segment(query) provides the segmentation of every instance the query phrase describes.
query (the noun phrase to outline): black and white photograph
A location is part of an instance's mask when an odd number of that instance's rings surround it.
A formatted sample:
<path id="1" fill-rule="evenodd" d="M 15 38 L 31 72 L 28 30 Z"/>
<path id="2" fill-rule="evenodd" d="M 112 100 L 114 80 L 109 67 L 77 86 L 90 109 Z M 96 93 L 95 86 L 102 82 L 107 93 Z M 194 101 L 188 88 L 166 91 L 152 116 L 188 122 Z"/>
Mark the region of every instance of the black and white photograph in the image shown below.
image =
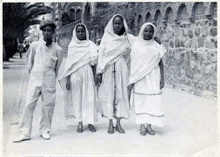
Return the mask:
<path id="1" fill-rule="evenodd" d="M 218 79 L 219 70 L 217 49 L 218 45 L 218 20 L 220 4 L 216 1 L 105 1 L 91 1 L 86 1 L 1 1 L 2 33 L 1 45 L 2 55 L 2 117 L 1 156 L 109 156 L 113 157 L 117 156 L 186 157 L 220 157 L 219 145 L 218 118 Z"/>

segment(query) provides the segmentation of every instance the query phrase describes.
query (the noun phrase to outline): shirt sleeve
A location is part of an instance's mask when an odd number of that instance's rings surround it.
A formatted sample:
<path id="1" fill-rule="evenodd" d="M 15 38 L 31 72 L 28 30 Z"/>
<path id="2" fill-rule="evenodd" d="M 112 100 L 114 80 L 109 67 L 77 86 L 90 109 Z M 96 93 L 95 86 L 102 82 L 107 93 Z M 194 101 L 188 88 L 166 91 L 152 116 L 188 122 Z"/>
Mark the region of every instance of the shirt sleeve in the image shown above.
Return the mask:
<path id="1" fill-rule="evenodd" d="M 34 43 L 32 43 L 29 48 L 27 54 L 27 66 L 29 73 L 30 73 L 33 67 L 34 63 L 34 59 L 36 52 L 36 44 Z"/>

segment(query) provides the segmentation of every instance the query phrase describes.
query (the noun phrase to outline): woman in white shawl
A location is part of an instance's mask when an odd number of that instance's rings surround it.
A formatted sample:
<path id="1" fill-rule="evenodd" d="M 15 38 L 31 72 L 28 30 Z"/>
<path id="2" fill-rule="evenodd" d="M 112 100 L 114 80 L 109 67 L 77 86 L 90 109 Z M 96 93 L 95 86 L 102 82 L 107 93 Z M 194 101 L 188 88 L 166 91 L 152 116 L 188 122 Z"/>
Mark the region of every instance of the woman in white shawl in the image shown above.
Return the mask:
<path id="1" fill-rule="evenodd" d="M 83 132 L 83 124 L 87 122 L 90 131 L 95 133 L 96 129 L 92 124 L 97 120 L 97 111 L 95 86 L 93 70 L 91 66 L 95 66 L 97 59 L 97 46 L 93 42 L 89 40 L 89 34 L 87 29 L 84 24 L 77 24 L 73 31 L 73 36 L 71 41 L 68 47 L 68 53 L 64 73 L 59 81 L 64 92 L 65 114 L 66 118 L 71 117 L 75 118 L 78 122 L 77 132 Z"/>
<path id="2" fill-rule="evenodd" d="M 120 133 L 126 133 L 121 126 L 120 121 L 123 118 L 129 118 L 129 108 L 128 91 L 127 87 L 129 74 L 128 71 L 128 65 L 130 55 L 130 51 L 131 43 L 134 39 L 133 35 L 127 34 L 128 27 L 125 20 L 122 16 L 117 14 L 118 15 L 113 16 L 106 26 L 104 34 L 99 47 L 99 51 L 97 73 L 96 78 L 100 84 L 101 83 L 98 94 L 99 104 L 100 109 L 103 116 L 109 118 L 109 124 L 108 133 L 110 134 L 114 133 L 113 120 L 112 122 L 113 117 L 117 119 L 116 130 Z"/>
<path id="3" fill-rule="evenodd" d="M 131 52 L 131 68 L 129 82 L 129 88 L 132 92 L 131 102 L 135 108 L 136 120 L 136 124 L 140 124 L 140 134 L 145 136 L 147 132 L 151 135 L 155 134 L 151 127 L 151 124 L 158 126 L 163 126 L 162 119 L 164 115 L 160 108 L 161 102 L 161 88 L 163 88 L 163 70 L 162 57 L 166 51 L 164 47 L 156 42 L 154 39 L 155 30 L 155 26 L 150 23 L 145 23 L 141 28 L 139 34 Z M 144 124 L 147 124 L 147 127 L 145 128 Z"/>

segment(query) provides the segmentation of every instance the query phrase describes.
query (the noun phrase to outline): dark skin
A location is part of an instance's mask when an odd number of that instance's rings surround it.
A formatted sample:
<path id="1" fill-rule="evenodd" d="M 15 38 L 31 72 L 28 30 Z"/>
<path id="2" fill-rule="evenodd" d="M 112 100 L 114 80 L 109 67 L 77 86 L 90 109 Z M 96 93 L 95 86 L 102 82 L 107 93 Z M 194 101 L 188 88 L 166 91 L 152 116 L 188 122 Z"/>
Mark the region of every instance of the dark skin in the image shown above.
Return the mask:
<path id="1" fill-rule="evenodd" d="M 86 30 L 84 26 L 83 25 L 79 25 L 78 27 L 77 25 L 76 31 L 76 35 L 78 39 L 82 41 L 82 40 L 86 40 Z"/>
<path id="2" fill-rule="evenodd" d="M 54 32 L 54 27 L 53 27 L 49 25 L 50 26 L 45 26 L 42 30 L 43 34 L 43 38 L 46 43 L 46 46 L 49 47 L 51 45 L 53 37 L 53 35 L 55 31 Z"/>
<path id="3" fill-rule="evenodd" d="M 84 26 L 83 25 L 79 25 L 78 27 L 77 25 L 76 31 L 76 35 L 78 39 L 79 40 L 81 41 L 86 40 L 86 30 Z M 77 132 L 80 133 L 84 132 L 83 131 L 83 124 L 82 122 L 78 122 Z M 70 76 L 68 76 L 67 81 L 66 87 L 68 91 L 69 90 L 71 89 Z M 91 124 L 88 124 L 88 127 L 91 132 L 96 132 L 96 131 L 95 127 Z M 92 66 L 93 73 L 94 75 L 95 66 Z"/>
<path id="4" fill-rule="evenodd" d="M 146 40 L 150 40 L 152 39 L 154 34 L 154 30 L 153 26 L 149 25 L 147 25 L 144 30 L 143 33 L 143 39 Z M 147 124 L 147 127 L 145 128 L 144 124 L 141 124 L 140 127 L 140 134 L 142 135 L 146 135 L 146 133 L 149 133 L 150 135 L 154 135 L 155 133 L 153 129 L 151 128 L 151 124 Z M 162 58 L 159 63 L 161 77 L 160 84 L 160 88 L 161 90 L 164 86 L 164 68 Z M 132 84 L 128 86 L 129 91 L 131 91 L 134 85 L 135 84 Z M 160 40 L 159 39 L 155 37 L 154 40 L 160 44 L 161 44 Z"/>
<path id="5" fill-rule="evenodd" d="M 115 18 L 113 20 L 113 26 L 114 34 L 119 35 L 117 36 L 122 36 L 124 34 L 125 30 L 123 23 L 123 18 L 120 16 L 115 16 Z M 115 117 L 116 119 L 116 131 L 118 131 L 120 133 L 125 133 L 124 129 L 121 126 L 120 122 L 121 118 Z M 109 119 L 109 125 L 108 132 L 109 134 L 113 134 L 114 132 L 113 120 L 111 119 Z M 102 74 L 98 74 L 97 76 L 96 74 L 96 85 L 100 86 L 100 85 L 102 81 Z"/>
<path id="6" fill-rule="evenodd" d="M 123 23 L 123 18 L 120 16 L 115 16 L 115 18 L 113 20 L 113 27 L 114 33 L 120 36 L 124 34 L 123 33 L 125 32 L 125 29 Z"/>

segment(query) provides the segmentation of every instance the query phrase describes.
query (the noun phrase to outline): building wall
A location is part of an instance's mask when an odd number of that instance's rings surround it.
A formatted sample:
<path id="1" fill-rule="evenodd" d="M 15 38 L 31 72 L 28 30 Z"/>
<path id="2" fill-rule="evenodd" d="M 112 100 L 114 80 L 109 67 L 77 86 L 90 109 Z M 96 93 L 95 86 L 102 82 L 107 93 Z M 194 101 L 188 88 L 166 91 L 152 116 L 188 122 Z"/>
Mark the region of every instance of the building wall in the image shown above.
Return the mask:
<path id="1" fill-rule="evenodd" d="M 60 46 L 64 49 L 65 55 L 67 54 L 67 49 L 72 37 L 72 32 L 76 24 L 81 22 L 85 23 L 85 14 L 89 14 L 88 13 L 86 9 L 88 5 L 87 4 L 87 3 L 78 2 L 75 2 L 71 3 L 52 3 L 51 6 L 52 6 L 54 10 L 52 14 L 52 17 L 55 22 L 56 20 L 57 25 L 56 32 L 56 40 Z M 63 17 L 64 13 L 67 17 L 68 15 L 68 19 L 64 19 Z"/>
<path id="2" fill-rule="evenodd" d="M 148 22 L 154 23 L 157 27 L 156 34 L 162 42 L 163 45 L 167 48 L 167 52 L 164 58 L 165 72 L 165 83 L 175 88 L 178 88 L 194 94 L 206 97 L 217 97 L 217 2 L 149 2 L 141 3 L 143 2 L 113 3 L 89 3 L 90 13 L 85 22 L 90 30 L 90 39 L 95 42 L 98 38 L 101 38 L 104 32 L 104 29 L 111 17 L 115 14 L 122 14 L 125 18 L 130 29 L 129 33 L 137 35 L 143 23 Z M 85 15 L 89 14 L 84 12 Z"/>
<path id="3" fill-rule="evenodd" d="M 189 2 L 183 3 L 179 2 L 171 3 L 165 2 L 131 3 L 118 3 L 110 5 L 109 10 L 101 16 L 99 26 L 100 28 L 104 28 L 108 21 L 114 14 L 119 13 L 124 16 L 130 29 L 130 33 L 137 35 L 143 23 L 148 22 L 154 23 L 157 27 L 156 35 L 161 40 L 163 45 L 167 48 L 167 52 L 164 58 L 165 72 L 165 83 L 175 88 L 178 88 L 187 92 L 206 97 L 217 97 L 217 2 Z M 101 34 L 98 36 L 102 36 L 102 30 Z"/>

